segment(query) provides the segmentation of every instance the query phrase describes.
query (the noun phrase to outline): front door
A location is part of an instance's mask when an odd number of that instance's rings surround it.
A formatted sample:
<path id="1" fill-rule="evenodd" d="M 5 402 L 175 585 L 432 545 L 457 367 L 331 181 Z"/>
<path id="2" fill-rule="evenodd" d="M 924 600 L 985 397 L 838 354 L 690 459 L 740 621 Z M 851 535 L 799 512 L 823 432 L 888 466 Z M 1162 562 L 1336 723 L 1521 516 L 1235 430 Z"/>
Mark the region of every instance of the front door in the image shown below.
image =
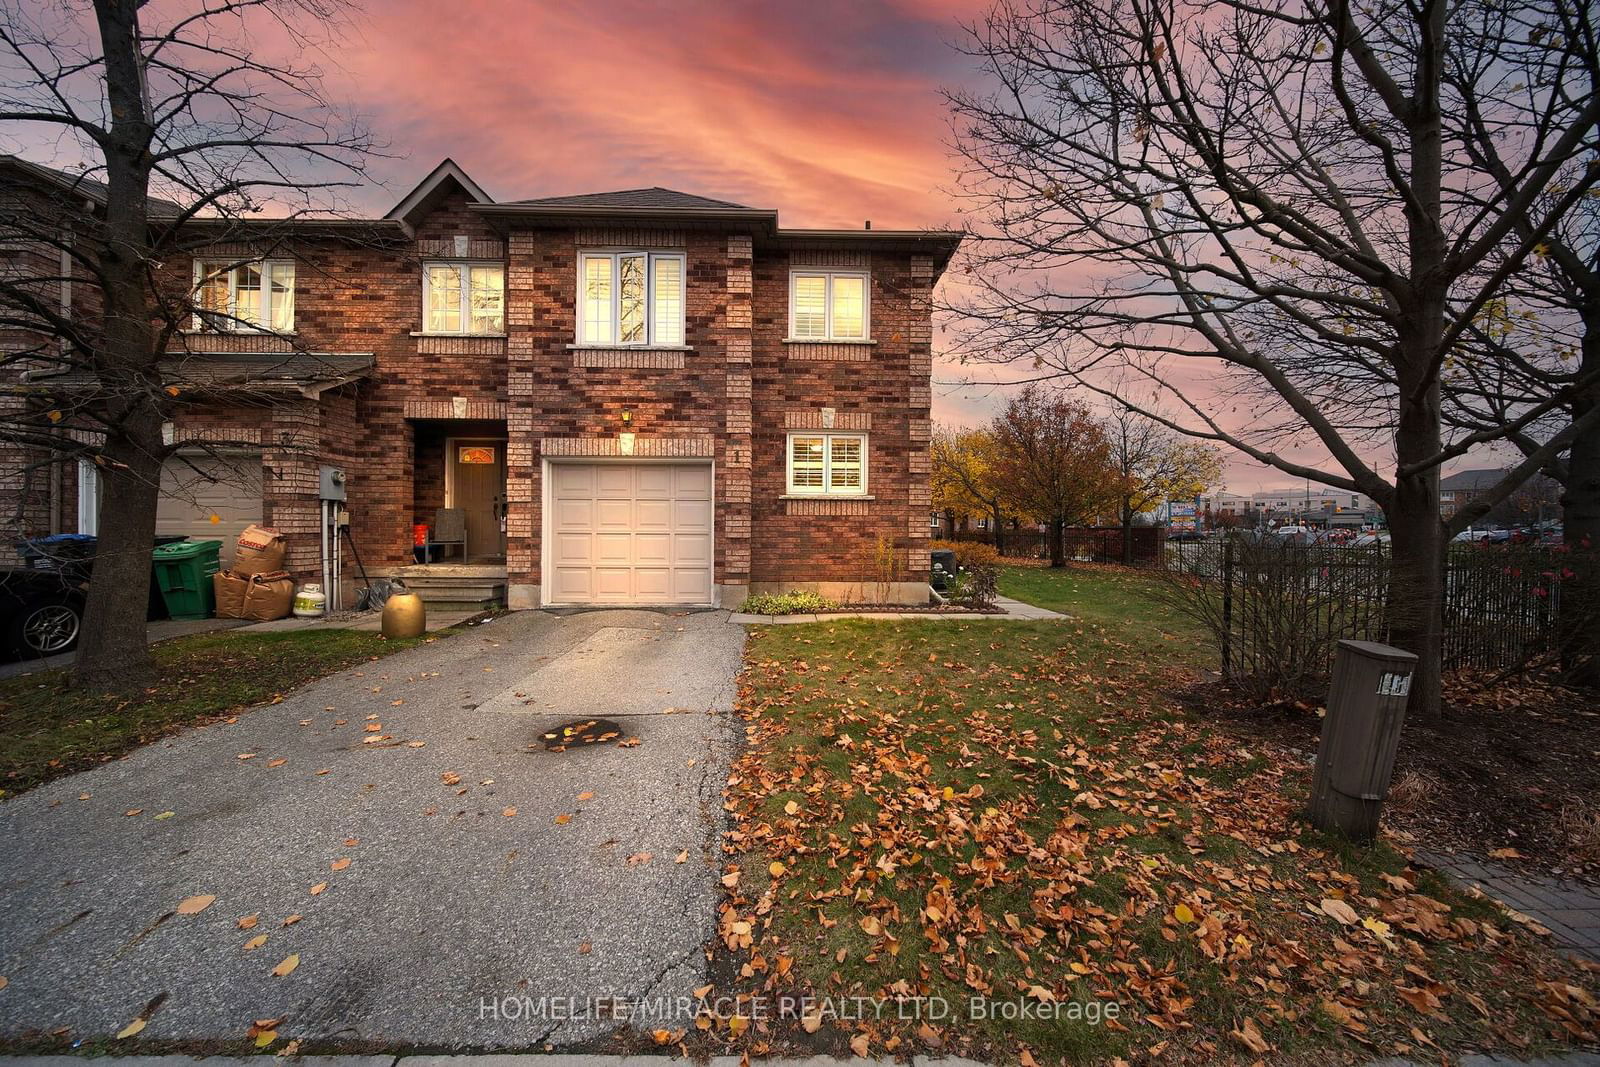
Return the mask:
<path id="1" fill-rule="evenodd" d="M 472 562 L 503 559 L 505 555 L 503 524 L 505 512 L 505 441 L 501 439 L 456 439 L 449 441 L 450 487 L 449 506 L 463 511 L 465 523 L 465 558 Z"/>

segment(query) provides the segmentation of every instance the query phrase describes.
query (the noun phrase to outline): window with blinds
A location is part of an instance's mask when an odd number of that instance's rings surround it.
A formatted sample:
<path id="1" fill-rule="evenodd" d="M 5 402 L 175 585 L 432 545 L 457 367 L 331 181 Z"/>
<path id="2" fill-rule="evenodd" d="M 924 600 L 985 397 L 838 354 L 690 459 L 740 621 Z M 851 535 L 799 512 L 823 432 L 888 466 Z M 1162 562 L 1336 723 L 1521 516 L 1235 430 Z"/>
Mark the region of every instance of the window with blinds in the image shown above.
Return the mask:
<path id="1" fill-rule="evenodd" d="M 787 443 L 787 490 L 790 495 L 863 495 L 866 491 L 866 436 L 859 434 L 790 434 Z"/>
<path id="2" fill-rule="evenodd" d="M 685 344 L 685 307 L 686 265 L 683 253 L 623 252 L 601 253 L 581 253 L 579 264 L 580 285 L 578 317 L 578 344 L 602 346 L 681 346 Z"/>
<path id="3" fill-rule="evenodd" d="M 504 270 L 503 265 L 465 262 L 432 262 L 424 264 L 424 330 L 429 333 L 491 335 L 504 333 Z"/>
<path id="4" fill-rule="evenodd" d="M 869 275 L 860 272 L 796 271 L 791 274 L 789 339 L 812 341 L 866 341 L 869 336 Z"/>
<path id="5" fill-rule="evenodd" d="M 292 332 L 294 328 L 295 265 L 292 261 L 274 260 L 245 263 L 196 259 L 194 266 L 194 328 L 202 330 Z"/>

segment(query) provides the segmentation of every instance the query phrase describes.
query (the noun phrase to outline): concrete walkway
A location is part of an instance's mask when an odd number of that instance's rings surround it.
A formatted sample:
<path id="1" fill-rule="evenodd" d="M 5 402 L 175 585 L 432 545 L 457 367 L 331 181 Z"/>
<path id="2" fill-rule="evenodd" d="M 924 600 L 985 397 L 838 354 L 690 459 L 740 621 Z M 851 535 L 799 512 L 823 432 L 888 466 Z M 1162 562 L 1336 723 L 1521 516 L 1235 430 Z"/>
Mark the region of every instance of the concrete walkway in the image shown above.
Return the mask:
<path id="1" fill-rule="evenodd" d="M 304 1056 L 287 1061 L 299 1067 L 661 1067 L 673 1063 L 688 1064 L 694 1062 L 666 1055 L 551 1054 Z M 755 1067 L 987 1067 L 982 1062 L 959 1057 L 932 1057 L 919 1054 L 904 1060 L 855 1058 L 842 1060 L 832 1057 L 746 1059 L 734 1056 L 714 1056 L 699 1067 L 740 1067 L 747 1062 Z M 259 1067 L 263 1057 L 194 1057 L 182 1055 L 146 1056 L 127 1055 L 98 1058 L 94 1062 L 112 1067 Z M 1531 1060 L 1521 1060 L 1473 1053 L 1453 1062 L 1459 1067 L 1600 1067 L 1600 1054 L 1575 1052 Z M 72 1056 L 0 1056 L 0 1067 L 82 1067 L 86 1059 Z M 1413 1061 L 1402 1059 L 1372 1060 L 1366 1067 L 1416 1067 Z"/>
<path id="2" fill-rule="evenodd" d="M 721 872 L 722 790 L 738 734 L 730 712 L 746 633 L 712 613 L 681 617 L 608 610 L 567 617 L 524 611 L 313 683 L 277 703 L 140 748 L 126 757 L 0 802 L 0 1039 L 65 1029 L 72 1040 L 104 1040 L 149 1012 L 142 1038 L 158 1041 L 239 1040 L 253 1019 L 287 1017 L 281 1036 L 384 1047 L 531 1048 L 588 1041 L 620 1025 L 593 1012 L 512 1017 L 482 1011 L 503 998 L 560 998 L 562 1003 L 684 998 L 706 981 L 703 945 L 713 935 Z M 541 737 L 567 723 L 605 716 L 617 734 L 591 746 L 550 752 Z"/>
<path id="3" fill-rule="evenodd" d="M 1037 607 L 1006 597 L 996 597 L 996 604 L 1004 612 L 991 614 L 956 612 L 941 613 L 927 612 L 835 612 L 776 616 L 731 612 L 728 622 L 743 624 L 776 625 L 797 624 L 846 619 L 866 619 L 900 621 L 1012 621 L 1059 620 L 1070 619 L 1070 616 Z"/>
<path id="4" fill-rule="evenodd" d="M 1445 874 L 1461 885 L 1476 888 L 1514 911 L 1532 919 L 1547 930 L 1554 944 L 1580 957 L 1600 964 L 1600 890 L 1584 883 L 1525 875 L 1491 861 L 1464 854 L 1448 854 L 1419 849 L 1414 852 L 1417 861 Z"/>

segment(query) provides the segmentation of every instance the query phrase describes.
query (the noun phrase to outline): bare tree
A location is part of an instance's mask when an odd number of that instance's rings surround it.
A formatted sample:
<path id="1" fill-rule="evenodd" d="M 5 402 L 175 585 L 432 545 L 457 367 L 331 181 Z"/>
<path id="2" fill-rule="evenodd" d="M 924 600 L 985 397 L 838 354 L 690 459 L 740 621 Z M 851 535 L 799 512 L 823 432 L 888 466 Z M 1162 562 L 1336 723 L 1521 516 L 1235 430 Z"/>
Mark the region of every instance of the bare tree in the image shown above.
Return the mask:
<path id="1" fill-rule="evenodd" d="M 0 123 L 82 164 L 80 187 L 58 187 L 53 209 L 11 205 L 1 220 L 6 239 L 46 250 L 43 269 L 11 274 L 0 285 L 0 324 L 34 340 L 3 360 L 10 376 L 27 371 L 23 402 L 5 411 L 0 435 L 57 463 L 88 457 L 101 473 L 101 534 L 75 675 L 78 684 L 109 689 L 142 682 L 152 670 L 144 636 L 149 563 L 163 460 L 184 442 L 164 440 L 163 426 L 182 399 L 171 368 L 200 312 L 209 326 L 272 327 L 230 303 L 212 301 L 187 267 L 198 250 L 223 249 L 243 263 L 270 253 L 285 231 L 262 219 L 286 220 L 339 208 L 338 190 L 358 184 L 373 140 L 323 89 L 323 72 L 307 59 L 336 37 L 350 10 L 341 0 L 232 0 L 228 3 L 147 6 L 134 0 L 98 0 L 50 5 L 8 0 L 0 10 Z M 295 58 L 271 59 L 273 41 L 283 42 Z"/>
<path id="2" fill-rule="evenodd" d="M 1031 384 L 1014 397 L 991 425 L 995 455 L 994 470 L 1014 510 L 1047 525 L 1051 567 L 1065 566 L 1065 530 L 1104 509 L 1117 492 L 1108 443 L 1092 412 L 1080 402 L 1070 400 L 1060 392 Z"/>
<path id="3" fill-rule="evenodd" d="M 1556 0 L 1520 4 L 1323 0 L 1004 0 L 973 33 L 971 50 L 991 75 L 993 91 L 952 95 L 968 190 L 986 227 L 970 245 L 969 351 L 1033 360 L 1043 373 L 1065 375 L 1192 436 L 1227 444 L 1286 473 L 1373 496 L 1387 514 L 1397 570 L 1395 642 L 1420 655 L 1411 707 L 1432 716 L 1440 707 L 1443 566 L 1447 536 L 1470 518 L 1440 519 L 1437 481 L 1442 464 L 1535 423 L 1562 401 L 1551 396 L 1490 434 L 1444 432 L 1440 373 L 1467 330 L 1600 176 L 1592 160 L 1600 101 L 1594 90 L 1593 7 Z M 1508 159 L 1509 181 L 1488 174 L 1447 116 L 1474 108 Z M 1484 497 L 1492 507 L 1600 416 L 1590 412 L 1544 442 Z M 1455 55 L 1493 56 L 1492 77 L 1464 85 L 1445 76 Z M 1181 414 L 1170 418 L 1107 385 L 1118 375 L 1155 391 Z M 1314 444 L 1333 460 L 1328 467 L 1290 458 L 1293 444 Z"/>

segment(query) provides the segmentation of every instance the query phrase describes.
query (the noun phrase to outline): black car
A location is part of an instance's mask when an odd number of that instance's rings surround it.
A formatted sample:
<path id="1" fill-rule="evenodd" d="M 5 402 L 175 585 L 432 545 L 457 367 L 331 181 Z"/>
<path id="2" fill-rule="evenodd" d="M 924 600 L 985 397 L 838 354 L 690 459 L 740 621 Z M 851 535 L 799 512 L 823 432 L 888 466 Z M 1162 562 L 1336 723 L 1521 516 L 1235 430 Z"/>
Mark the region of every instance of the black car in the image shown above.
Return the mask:
<path id="1" fill-rule="evenodd" d="M 8 655 L 21 658 L 43 657 L 70 651 L 77 643 L 81 629 L 85 596 L 84 584 L 75 576 L 63 570 L 0 569 L 0 638 Z"/>

